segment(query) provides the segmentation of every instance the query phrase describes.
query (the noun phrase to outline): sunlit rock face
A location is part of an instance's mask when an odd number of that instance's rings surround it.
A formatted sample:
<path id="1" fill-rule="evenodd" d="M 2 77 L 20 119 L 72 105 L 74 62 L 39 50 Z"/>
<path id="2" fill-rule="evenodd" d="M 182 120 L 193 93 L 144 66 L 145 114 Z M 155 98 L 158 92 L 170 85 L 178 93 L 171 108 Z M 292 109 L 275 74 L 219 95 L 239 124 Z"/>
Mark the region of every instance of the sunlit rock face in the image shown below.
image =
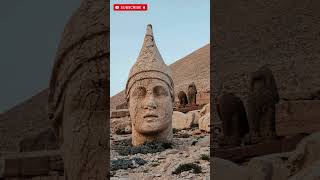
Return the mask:
<path id="1" fill-rule="evenodd" d="M 80 7 L 72 16 L 66 26 L 59 45 L 53 69 L 50 83 L 49 102 L 49 117 L 53 124 L 56 134 L 59 138 L 65 169 L 65 177 L 69 180 L 75 179 L 79 180 L 86 179 L 106 179 L 108 161 L 107 157 L 108 145 L 107 141 L 108 137 L 107 118 L 109 115 L 107 106 L 107 102 L 109 94 L 106 90 L 109 85 L 108 73 L 109 55 L 109 29 L 108 24 L 109 18 L 109 14 L 108 10 L 109 2 L 105 0 L 83 0 Z"/>
<path id="2" fill-rule="evenodd" d="M 136 62 L 131 69 L 126 86 L 126 95 L 129 107 L 130 116 L 132 121 L 132 144 L 135 146 L 141 145 L 146 142 L 150 142 L 154 141 L 161 142 L 170 142 L 172 139 L 172 119 L 174 96 L 174 87 L 170 70 L 163 60 L 155 43 L 151 25 L 148 25 L 144 40 L 143 46 L 138 57 Z"/>

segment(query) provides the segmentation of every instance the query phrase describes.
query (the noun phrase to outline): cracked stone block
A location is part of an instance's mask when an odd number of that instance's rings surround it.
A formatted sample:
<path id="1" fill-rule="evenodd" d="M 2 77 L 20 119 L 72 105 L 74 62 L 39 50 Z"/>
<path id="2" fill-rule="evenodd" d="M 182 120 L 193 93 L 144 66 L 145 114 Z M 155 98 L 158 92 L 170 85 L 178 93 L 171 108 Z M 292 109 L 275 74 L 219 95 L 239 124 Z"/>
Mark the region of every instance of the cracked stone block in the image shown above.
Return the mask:
<path id="1" fill-rule="evenodd" d="M 320 100 L 298 100 L 296 101 L 282 101 L 276 105 L 276 127 L 277 135 L 281 136 L 290 135 L 301 133 L 310 133 L 315 132 L 320 130 L 320 122 L 319 124 L 320 116 Z"/>

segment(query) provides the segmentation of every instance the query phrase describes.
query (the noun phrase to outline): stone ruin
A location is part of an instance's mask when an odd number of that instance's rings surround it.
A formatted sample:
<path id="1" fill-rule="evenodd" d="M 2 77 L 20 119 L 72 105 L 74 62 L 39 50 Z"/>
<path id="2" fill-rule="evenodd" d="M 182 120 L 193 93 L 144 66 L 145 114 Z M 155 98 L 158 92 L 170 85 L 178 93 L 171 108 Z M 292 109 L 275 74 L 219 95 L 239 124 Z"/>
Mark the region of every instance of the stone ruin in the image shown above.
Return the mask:
<path id="1" fill-rule="evenodd" d="M 168 67 L 164 62 L 155 43 L 151 25 L 148 24 L 142 48 L 136 62 L 131 69 L 129 75 L 126 87 L 126 94 L 132 125 L 132 144 L 135 146 L 141 145 L 147 142 L 157 141 L 160 142 L 171 142 L 172 138 L 172 117 L 174 97 L 174 85 L 171 77 L 171 73 Z"/>
<path id="2" fill-rule="evenodd" d="M 192 82 L 192 83 L 188 85 L 187 91 L 187 95 L 184 91 L 179 91 L 178 95 L 178 99 L 179 103 L 178 106 L 179 108 L 183 108 L 187 106 L 196 106 L 197 104 L 197 99 L 196 101 L 197 95 L 197 90 L 196 86 L 194 82 Z"/>
<path id="3" fill-rule="evenodd" d="M 275 107 L 279 100 L 279 97 L 275 80 L 271 70 L 265 65 L 250 74 L 249 89 L 249 96 L 247 110 L 245 107 L 241 99 L 232 93 L 223 92 L 222 95 L 218 96 L 216 104 L 218 114 L 222 124 L 222 135 L 218 139 L 218 144 L 223 147 L 229 146 L 231 147 L 240 146 L 241 143 L 254 144 L 276 138 L 275 123 Z"/>
<path id="4" fill-rule="evenodd" d="M 59 142 L 57 138 L 52 129 L 53 128 L 49 128 L 37 134 L 32 135 L 27 137 L 20 140 L 19 145 L 19 152 L 28 152 L 46 150 L 54 150 L 59 149 Z"/>
<path id="5" fill-rule="evenodd" d="M 183 91 L 179 91 L 178 95 L 179 103 L 178 107 L 185 107 L 188 103 L 188 101 L 186 93 Z"/>
<path id="6" fill-rule="evenodd" d="M 218 97 L 217 102 L 217 111 L 220 119 L 222 123 L 222 133 L 220 135 L 218 142 L 220 146 L 225 147 L 232 146 L 230 147 L 238 146 L 241 144 L 244 137 L 246 135 L 249 133 L 249 126 L 245 109 L 244 105 L 240 98 L 231 93 L 223 93 L 222 95 Z"/>
<path id="7" fill-rule="evenodd" d="M 248 118 L 250 126 L 250 139 L 251 143 L 256 143 L 260 141 L 265 140 L 272 138 L 275 138 L 276 134 L 275 127 L 275 106 L 279 100 L 279 96 L 276 83 L 273 75 L 271 70 L 266 66 L 264 66 L 259 69 L 251 74 L 250 82 L 249 87 L 250 87 L 249 91 L 248 106 Z"/>
<path id="8" fill-rule="evenodd" d="M 314 130 L 318 128 L 316 122 L 319 102 L 316 99 L 311 102 L 301 101 L 280 101 L 276 82 L 272 72 L 267 65 L 261 67 L 256 71 L 250 73 L 250 77 L 248 93 L 249 94 L 246 108 L 239 97 L 231 93 L 223 93 L 217 98 L 216 107 L 219 117 L 222 122 L 222 132 L 217 139 L 218 146 L 214 147 L 214 156 L 218 158 L 222 158 L 236 162 L 242 163 L 253 157 L 261 156 L 274 153 L 282 153 L 291 151 L 295 149 L 297 144 L 308 134 L 314 132 L 312 128 L 307 129 L 301 125 L 299 128 L 293 128 L 296 121 L 306 118 L 310 121 L 314 120 L 315 124 Z M 278 132 L 275 128 L 288 125 L 286 130 L 278 128 Z M 218 159 L 214 159 L 220 163 L 218 166 L 225 164 Z M 278 157 L 275 155 L 270 155 L 270 157 Z M 300 110 L 295 108 L 300 107 Z M 285 157 L 287 154 L 283 154 Z"/>
<path id="9" fill-rule="evenodd" d="M 189 84 L 187 93 L 188 95 L 188 104 L 192 106 L 196 105 L 197 100 L 196 102 L 197 89 L 196 86 L 194 82 L 190 83 L 192 84 Z"/>

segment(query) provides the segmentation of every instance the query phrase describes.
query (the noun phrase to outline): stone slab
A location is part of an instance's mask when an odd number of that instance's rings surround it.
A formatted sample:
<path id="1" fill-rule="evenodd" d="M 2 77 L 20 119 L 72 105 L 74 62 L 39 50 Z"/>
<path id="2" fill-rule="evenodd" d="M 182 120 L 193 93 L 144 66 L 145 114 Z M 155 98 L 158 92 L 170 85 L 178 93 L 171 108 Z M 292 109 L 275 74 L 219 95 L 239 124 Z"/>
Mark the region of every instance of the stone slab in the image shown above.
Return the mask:
<path id="1" fill-rule="evenodd" d="M 199 110 L 202 109 L 203 105 L 195 105 L 197 106 L 192 106 L 180 107 L 182 108 L 178 107 L 174 107 L 174 111 L 178 111 L 183 113 L 187 113 L 187 112 L 195 110 Z"/>
<path id="2" fill-rule="evenodd" d="M 51 171 L 63 171 L 63 162 L 59 151 L 47 151 L 43 152 L 39 151 L 38 152 L 18 153 L 12 153 L 2 154 L 0 161 L 1 161 L 2 167 L 0 178 L 9 177 L 23 177 L 44 176 L 49 175 Z"/>
<path id="3" fill-rule="evenodd" d="M 210 103 L 210 92 L 201 92 L 196 95 L 197 104 L 200 104 L 201 105 Z"/>
<path id="4" fill-rule="evenodd" d="M 129 111 L 128 109 L 120 109 L 118 110 L 112 111 L 111 114 L 111 118 L 120 118 L 128 116 L 130 116 Z"/>
<path id="5" fill-rule="evenodd" d="M 279 102 L 276 106 L 276 131 L 278 136 L 294 135 L 300 133 L 312 133 L 320 130 L 320 100 L 296 100 L 294 101 L 285 101 Z"/>
<path id="6" fill-rule="evenodd" d="M 240 147 L 228 148 L 218 148 L 214 150 L 214 157 L 217 157 L 225 159 L 236 162 L 238 161 L 242 161 L 248 158 L 265 155 L 275 153 L 287 152 L 295 149 L 296 146 L 304 136 L 305 135 L 298 135 L 290 137 L 284 138 L 278 140 L 274 140 L 253 145 L 249 145 Z"/>
<path id="7" fill-rule="evenodd" d="M 125 102 L 116 106 L 116 110 L 123 109 L 128 109 L 128 107 L 127 102 Z"/>

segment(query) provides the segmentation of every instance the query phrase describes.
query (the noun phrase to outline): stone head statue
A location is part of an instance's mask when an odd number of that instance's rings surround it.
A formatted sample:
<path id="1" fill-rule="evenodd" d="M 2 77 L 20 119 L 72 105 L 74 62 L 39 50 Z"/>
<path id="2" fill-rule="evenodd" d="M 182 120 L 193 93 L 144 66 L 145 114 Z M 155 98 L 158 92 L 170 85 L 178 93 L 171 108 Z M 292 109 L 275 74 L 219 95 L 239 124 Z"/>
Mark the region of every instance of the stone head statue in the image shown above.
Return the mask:
<path id="1" fill-rule="evenodd" d="M 172 138 L 172 119 L 174 96 L 174 86 L 169 67 L 164 62 L 155 43 L 151 25 L 148 25 L 144 40 L 143 46 L 138 57 L 136 62 L 131 69 L 126 86 L 126 96 L 132 124 L 132 144 L 135 146 L 141 145 L 147 142 L 157 141 L 162 142 L 170 142 Z"/>
<path id="2" fill-rule="evenodd" d="M 107 171 L 108 161 L 107 156 L 108 136 L 107 119 L 109 115 L 107 105 L 109 93 L 107 91 L 107 86 L 109 86 L 108 72 L 109 56 L 109 46 L 108 11 L 105 5 L 107 2 L 103 0 L 83 0 L 78 10 L 73 14 L 66 26 L 59 45 L 54 64 L 50 82 L 48 103 L 49 105 L 49 117 L 52 121 L 56 136 L 59 138 L 62 155 L 64 162 L 65 179 L 75 179 L 79 180 L 86 179 L 105 179 L 107 175 Z"/>

